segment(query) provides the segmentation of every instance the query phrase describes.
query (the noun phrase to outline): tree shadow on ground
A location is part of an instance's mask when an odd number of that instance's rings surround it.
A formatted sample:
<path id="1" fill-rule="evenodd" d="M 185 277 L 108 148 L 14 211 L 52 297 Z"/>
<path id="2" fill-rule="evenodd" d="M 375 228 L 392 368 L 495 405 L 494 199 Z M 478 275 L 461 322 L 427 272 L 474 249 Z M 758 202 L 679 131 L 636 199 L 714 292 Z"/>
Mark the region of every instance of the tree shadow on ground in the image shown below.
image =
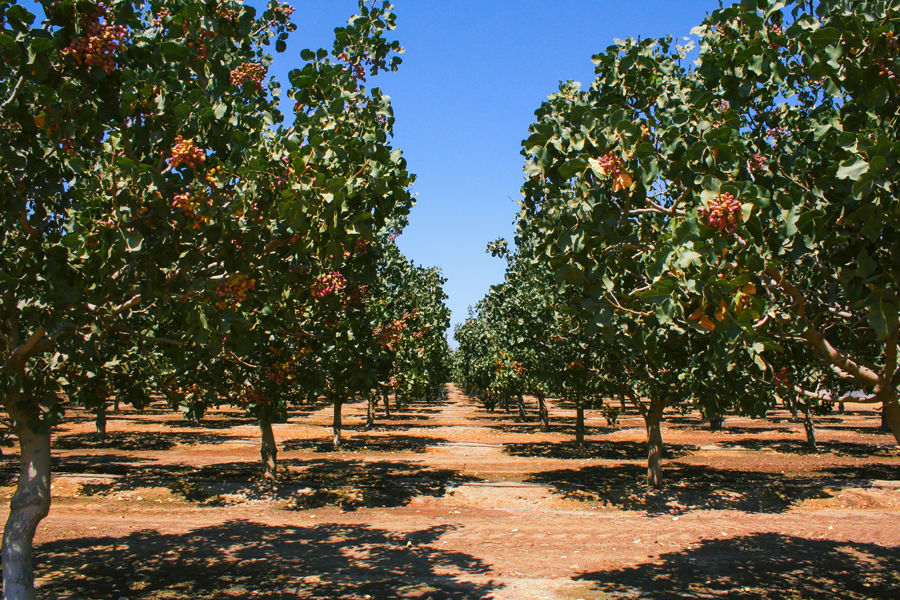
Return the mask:
<path id="1" fill-rule="evenodd" d="M 77 455 L 72 454 L 68 455 L 51 455 L 51 473 L 55 475 L 66 474 L 83 475 L 94 475 L 127 476 L 132 474 L 136 471 L 144 472 L 149 469 L 167 469 L 165 465 L 158 466 L 152 459 L 123 455 L 111 454 L 95 454 Z"/>
<path id="2" fill-rule="evenodd" d="M 362 598 L 367 596 L 382 599 L 416 598 L 455 599 L 488 597 L 502 586 L 488 579 L 489 565 L 470 555 L 434 547 L 451 526 L 438 526 L 410 532 L 392 532 L 365 525 L 343 524 L 318 524 L 313 527 L 271 526 L 237 519 L 218 525 L 199 528 L 183 534 L 165 534 L 146 529 L 119 538 L 107 537 L 80 538 L 43 543 L 36 549 L 41 596 L 48 598 L 158 598 L 202 600 L 223 600 L 227 598 Z"/>
<path id="3" fill-rule="evenodd" d="M 363 507 L 393 507 L 405 505 L 418 496 L 442 497 L 447 494 L 449 488 L 478 479 L 455 470 L 423 468 L 420 464 L 397 461 L 368 462 L 352 460 L 320 460 L 301 462 L 302 469 L 291 470 L 289 483 L 296 486 L 304 486 L 309 489 L 300 490 L 290 499 L 288 507 L 297 511 L 328 506 L 338 506 L 345 510 L 353 510 Z"/>
<path id="4" fill-rule="evenodd" d="M 531 475 L 525 480 L 547 486 L 569 499 L 602 504 L 620 509 L 663 514 L 678 514 L 691 510 L 736 510 L 752 513 L 783 513 L 801 501 L 812 498 L 826 498 L 832 495 L 825 490 L 843 483 L 834 479 L 848 480 L 855 477 L 841 467 L 832 469 L 817 476 L 796 476 L 772 473 L 718 469 L 702 465 L 688 465 L 675 463 L 664 465 L 665 489 L 648 491 L 645 482 L 647 467 L 639 465 L 589 466 L 578 469 L 567 469 L 539 472 Z M 854 468 L 853 474 L 858 476 L 862 468 Z"/>
<path id="5" fill-rule="evenodd" d="M 619 460 L 642 460 L 647 458 L 647 445 L 642 442 L 620 441 L 611 442 L 595 441 L 586 441 L 584 447 L 580 447 L 573 442 L 517 443 L 504 444 L 504 452 L 514 456 L 538 457 L 558 459 L 596 459 Z M 695 450 L 697 446 L 666 444 L 665 449 L 667 459 L 686 455 Z"/>
<path id="6" fill-rule="evenodd" d="M 405 452 L 423 453 L 427 451 L 428 447 L 447 442 L 441 438 L 401 435 L 381 436 L 371 436 L 359 435 L 351 438 L 345 438 L 339 448 L 334 447 L 331 440 L 307 439 L 300 439 L 286 440 L 281 443 L 283 450 L 288 452 L 297 451 L 311 451 L 317 453 L 330 453 L 341 452 L 362 453 Z"/>
<path id="7" fill-rule="evenodd" d="M 592 590 L 611 600 L 650 598 L 656 600 L 680 600 L 684 598 L 709 598 L 725 596 L 741 600 L 820 599 L 863 600 L 900 597 L 900 557 L 895 549 L 864 543 L 810 539 L 773 533 L 763 533 L 727 539 L 704 540 L 694 549 L 661 555 L 654 562 L 622 569 L 582 574 L 574 579 L 592 583 Z"/>
<path id="8" fill-rule="evenodd" d="M 203 433 L 171 432 L 162 432 L 112 431 L 107 433 L 106 438 L 101 440 L 95 433 L 64 434 L 58 435 L 52 444 L 56 450 L 103 449 L 112 449 L 126 451 L 163 451 L 172 449 L 177 445 L 218 444 L 235 441 L 232 436 L 214 435 Z"/>
<path id="9" fill-rule="evenodd" d="M 138 464 L 141 459 L 117 456 L 91 457 L 89 462 L 81 462 L 78 457 L 64 458 L 54 468 L 54 473 L 71 473 L 92 475 L 103 481 L 86 481 L 80 484 L 79 493 L 84 496 L 111 496 L 123 492 L 160 488 L 191 503 L 208 506 L 241 505 L 251 501 L 280 502 L 293 511 L 337 505 L 346 511 L 362 507 L 394 507 L 406 505 L 417 496 L 443 497 L 449 488 L 478 479 L 450 469 L 433 469 L 405 461 L 368 461 L 352 459 L 288 460 L 279 461 L 279 481 L 273 482 L 260 479 L 261 467 L 258 462 L 239 462 L 219 463 L 196 467 L 178 464 Z"/>
<path id="10" fill-rule="evenodd" d="M 368 427 L 364 424 L 354 428 L 354 430 L 368 432 L 388 432 L 405 431 L 413 429 L 436 429 L 444 426 L 436 424 L 426 424 L 413 420 L 403 418 L 392 415 L 391 419 L 382 416 L 376 419 L 372 427 Z"/>
<path id="11" fill-rule="evenodd" d="M 759 451 L 769 450 L 785 454 L 816 454 L 852 457 L 863 457 L 872 456 L 885 457 L 900 456 L 900 450 L 897 446 L 834 441 L 821 441 L 817 443 L 817 452 L 809 449 L 804 439 L 795 439 L 744 439 L 717 443 L 724 448 L 735 448 Z"/>
<path id="12" fill-rule="evenodd" d="M 257 426 L 257 421 L 249 417 L 244 418 L 240 417 L 205 417 L 197 423 L 186 419 L 180 419 L 168 421 L 158 421 L 166 426 L 187 429 L 194 429 L 199 430 L 210 429 L 214 430 L 227 429 L 244 426 Z"/>

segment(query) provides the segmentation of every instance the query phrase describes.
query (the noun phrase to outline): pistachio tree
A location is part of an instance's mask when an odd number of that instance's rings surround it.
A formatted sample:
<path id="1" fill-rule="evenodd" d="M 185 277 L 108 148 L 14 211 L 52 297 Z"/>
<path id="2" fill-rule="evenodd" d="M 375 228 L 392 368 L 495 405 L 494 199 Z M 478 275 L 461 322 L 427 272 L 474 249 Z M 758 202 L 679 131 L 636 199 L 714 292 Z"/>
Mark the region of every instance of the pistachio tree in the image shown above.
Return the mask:
<path id="1" fill-rule="evenodd" d="M 93 408 L 104 401 L 109 383 L 90 392 L 90 378 L 157 352 L 178 374 L 212 356 L 207 380 L 241 379 L 222 365 L 233 357 L 251 366 L 265 339 L 275 335 L 304 337 L 304 311 L 286 302 L 294 285 L 307 291 L 315 284 L 314 257 L 330 271 L 348 266 L 344 253 L 362 238 L 371 239 L 393 212 L 409 210 L 408 176 L 402 157 L 384 144 L 392 119 L 387 98 L 360 85 L 366 75 L 398 66 L 398 43 L 385 41 L 382 32 L 394 26 L 389 4 L 365 7 L 337 32 L 333 61 L 325 50 L 302 52 L 303 63 L 290 77 L 297 108 L 292 128 L 282 126 L 277 82 L 266 78 L 271 43 L 281 52 L 293 27 L 290 6 L 272 1 L 262 13 L 232 0 L 84 1 L 43 2 L 43 22 L 15 2 L 0 2 L 0 138 L 0 193 L 2 197 L 0 341 L 2 403 L 20 440 L 21 470 L 3 542 L 4 598 L 34 598 L 31 547 L 35 527 L 50 509 L 50 427 L 64 417 L 64 398 Z M 198 410 L 212 400 L 210 390 L 194 393 L 191 370 L 181 394 Z"/>
<path id="2" fill-rule="evenodd" d="M 618 42 L 594 58 L 597 77 L 586 92 L 568 82 L 540 108 L 523 151 L 527 158 L 520 228 L 538 232 L 538 255 L 573 297 L 571 304 L 587 325 L 615 330 L 628 322 L 627 338 L 665 351 L 651 355 L 659 378 L 678 373 L 679 382 L 699 381 L 682 362 L 687 347 L 706 365 L 700 375 L 734 373 L 735 399 L 746 412 L 757 413 L 770 401 L 767 382 L 780 384 L 778 365 L 810 372 L 818 363 L 841 382 L 808 390 L 799 376 L 791 381 L 792 392 L 827 404 L 856 388 L 870 391 L 864 401 L 883 403 L 896 436 L 900 434 L 897 419 L 897 272 L 895 223 L 898 208 L 892 175 L 897 19 L 894 3 L 784 2 L 750 1 L 717 10 L 698 29 L 700 53 L 696 68 L 686 65 L 687 50 L 668 39 Z M 789 344 L 803 344 L 809 352 L 789 352 Z M 650 394 L 675 389 L 665 385 Z"/>

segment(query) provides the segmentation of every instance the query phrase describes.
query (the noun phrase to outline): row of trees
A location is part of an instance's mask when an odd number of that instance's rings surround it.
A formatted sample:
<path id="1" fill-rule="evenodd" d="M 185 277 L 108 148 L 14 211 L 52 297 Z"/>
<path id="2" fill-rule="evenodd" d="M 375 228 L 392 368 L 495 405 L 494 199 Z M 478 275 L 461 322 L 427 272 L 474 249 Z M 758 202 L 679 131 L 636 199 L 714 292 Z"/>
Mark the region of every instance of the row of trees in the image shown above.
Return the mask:
<path id="1" fill-rule="evenodd" d="M 784 2 L 749 0 L 713 12 L 696 31 L 700 50 L 695 69 L 683 65 L 691 46 L 679 47 L 670 39 L 619 42 L 594 58 L 596 79 L 587 91 L 570 81 L 541 105 L 524 146 L 526 176 L 514 254 L 501 241 L 489 249 L 509 257 L 505 283 L 495 287 L 454 335 L 459 342 L 458 379 L 487 398 L 534 393 L 542 406 L 546 393 L 568 398 L 578 405 L 577 435 L 583 436 L 582 408 L 601 405 L 603 398 L 629 398 L 648 424 L 649 485 L 662 485 L 660 420 L 665 409 L 698 407 L 711 421 L 728 409 L 761 416 L 779 395 L 809 414 L 846 399 L 881 404 L 894 436 L 900 441 L 898 346 L 898 296 L 900 257 L 896 109 L 900 2 Z"/>
<path id="2" fill-rule="evenodd" d="M 358 13 L 336 30 L 333 50 L 303 51 L 289 78 L 293 111 L 285 116 L 279 105 L 280 84 L 267 76 L 271 47 L 282 53 L 293 30 L 291 6 L 273 0 L 262 13 L 235 0 L 43 0 L 43 22 L 14 1 L 0 0 L 0 400 L 20 443 L 21 469 L 2 543 L 4 598 L 34 598 L 31 547 L 34 531 L 50 507 L 50 428 L 64 418 L 68 403 L 96 411 L 101 429 L 109 396 L 141 408 L 158 391 L 193 419 L 219 403 L 240 404 L 260 423 L 265 476 L 276 477 L 276 449 L 271 427 L 291 404 L 325 396 L 335 406 L 335 444 L 340 444 L 340 408 L 350 398 L 395 393 L 399 399 L 436 393 L 443 378 L 447 319 L 440 272 L 413 267 L 393 245 L 414 202 L 408 189 L 414 180 L 400 152 L 389 145 L 394 119 L 388 96 L 364 85 L 368 77 L 399 68 L 400 43 L 384 38 L 396 21 L 389 2 L 360 3 Z"/>

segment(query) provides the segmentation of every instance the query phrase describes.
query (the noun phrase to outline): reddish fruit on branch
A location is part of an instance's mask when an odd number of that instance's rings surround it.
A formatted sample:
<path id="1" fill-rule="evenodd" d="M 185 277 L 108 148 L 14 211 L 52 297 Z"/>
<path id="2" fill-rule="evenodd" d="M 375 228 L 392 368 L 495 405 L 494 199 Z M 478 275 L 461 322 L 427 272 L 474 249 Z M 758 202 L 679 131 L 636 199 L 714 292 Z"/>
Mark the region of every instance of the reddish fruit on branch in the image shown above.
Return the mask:
<path id="1" fill-rule="evenodd" d="M 254 88 L 258 90 L 262 87 L 262 82 L 267 73 L 267 68 L 260 63 L 256 62 L 245 62 L 240 65 L 231 71 L 230 75 L 231 83 L 240 88 L 246 83 L 252 83 Z"/>
<path id="2" fill-rule="evenodd" d="M 202 149 L 195 147 L 193 140 L 186 140 L 180 135 L 175 138 L 175 143 L 171 149 L 171 156 L 169 160 L 170 167 L 173 168 L 181 164 L 185 164 L 195 170 L 201 163 L 205 162 L 206 157 L 205 153 Z"/>
<path id="3" fill-rule="evenodd" d="M 604 177 L 613 178 L 612 192 L 617 192 L 631 186 L 633 182 L 631 175 L 624 171 L 624 162 L 611 151 L 606 154 L 596 159 L 590 158 L 589 162 L 593 169 L 598 172 Z"/>
<path id="4" fill-rule="evenodd" d="M 698 210 L 698 216 L 706 220 L 708 226 L 718 229 L 722 232 L 726 232 L 730 234 L 734 234 L 738 225 L 742 222 L 743 213 L 741 204 L 729 193 L 724 193 L 719 195 L 716 199 L 710 202 L 709 207 L 703 207 Z"/>
<path id="5" fill-rule="evenodd" d="M 216 308 L 223 310 L 228 307 L 237 307 L 238 304 L 246 299 L 248 291 L 254 290 L 256 281 L 242 274 L 232 274 L 225 280 L 218 283 L 215 294 L 216 298 L 213 303 Z"/>
<path id="6" fill-rule="evenodd" d="M 312 286 L 312 295 L 317 298 L 322 298 L 333 293 L 338 292 L 346 286 L 346 279 L 339 272 L 334 271 L 324 274 L 316 280 Z"/>
<path id="7" fill-rule="evenodd" d="M 73 59 L 80 65 L 91 67 L 98 67 L 109 73 L 113 72 L 116 68 L 117 64 L 115 53 L 119 51 L 127 33 L 127 29 L 119 25 L 111 25 L 99 22 L 100 17 L 105 15 L 101 13 L 93 17 L 93 22 L 82 23 L 87 26 L 83 35 L 73 40 L 69 46 L 62 50 L 62 55 Z"/>

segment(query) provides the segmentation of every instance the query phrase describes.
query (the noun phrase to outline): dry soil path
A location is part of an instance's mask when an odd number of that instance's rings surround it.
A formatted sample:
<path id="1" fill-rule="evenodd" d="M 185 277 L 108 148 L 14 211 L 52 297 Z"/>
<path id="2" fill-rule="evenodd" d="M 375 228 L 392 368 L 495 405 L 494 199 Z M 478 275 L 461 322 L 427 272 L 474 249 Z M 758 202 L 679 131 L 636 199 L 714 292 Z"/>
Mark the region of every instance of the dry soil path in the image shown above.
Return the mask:
<path id="1" fill-rule="evenodd" d="M 900 598 L 898 454 L 886 435 L 876 430 L 874 413 L 860 409 L 821 423 L 822 453 L 802 452 L 800 427 L 782 418 L 761 422 L 729 417 L 723 432 L 708 433 L 696 417 L 671 416 L 663 434 L 673 451 L 665 469 L 671 485 L 664 492 L 648 495 L 642 484 L 644 435 L 639 418 L 626 414 L 614 428 L 592 413 L 586 450 L 571 445 L 571 411 L 554 404 L 552 414 L 557 430 L 540 434 L 533 418 L 519 423 L 514 414 L 489 413 L 451 385 L 445 401 L 417 404 L 366 432 L 363 403 L 345 407 L 346 444 L 339 452 L 329 447 L 330 407 L 321 406 L 293 414 L 288 423 L 276 426 L 283 480 L 274 486 L 257 481 L 257 430 L 237 412 L 217 411 L 198 428 L 160 410 L 110 418 L 108 442 L 93 442 L 88 419 L 79 417 L 60 428 L 55 440 L 54 506 L 37 533 L 36 556 L 41 598 L 193 598 L 493 598 L 498 599 L 717 598 Z M 14 456 L 8 458 L 6 497 L 10 496 Z"/>

